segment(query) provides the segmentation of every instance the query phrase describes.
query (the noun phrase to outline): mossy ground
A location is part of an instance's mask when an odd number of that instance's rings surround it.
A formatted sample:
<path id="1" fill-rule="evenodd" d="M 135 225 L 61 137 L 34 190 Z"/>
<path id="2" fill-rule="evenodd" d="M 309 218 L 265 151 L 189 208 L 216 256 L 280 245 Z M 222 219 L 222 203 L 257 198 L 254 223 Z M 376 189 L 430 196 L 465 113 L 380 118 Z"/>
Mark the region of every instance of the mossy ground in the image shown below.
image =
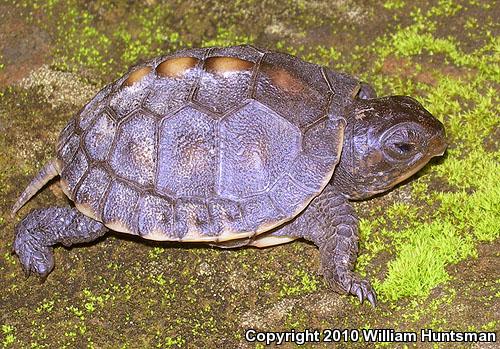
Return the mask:
<path id="1" fill-rule="evenodd" d="M 408 332 L 428 328 L 439 330 L 499 330 L 499 244 L 500 224 L 499 107 L 500 59 L 498 35 L 499 6 L 494 2 L 482 0 L 390 1 L 366 4 L 362 1 L 204 1 L 131 1 L 21 0 L 0 3 L 0 327 L 0 344 L 7 348 L 93 347 L 98 348 L 190 347 L 223 348 L 263 347 L 243 342 L 244 329 L 277 330 L 313 328 L 391 328 Z M 114 234 L 80 248 L 55 248 L 56 268 L 43 285 L 33 277 L 25 278 L 16 257 L 11 254 L 14 224 L 31 208 L 68 203 L 55 182 L 29 203 L 14 220 L 8 214 L 17 195 L 46 160 L 52 157 L 57 134 L 86 98 L 110 80 L 117 78 L 135 61 L 188 46 L 237 44 L 245 42 L 296 54 L 305 59 L 359 76 L 374 85 L 381 94 L 408 94 L 416 97 L 444 123 L 451 143 L 445 157 L 433 161 L 415 177 L 385 195 L 354 205 L 362 218 L 362 238 L 357 270 L 372 280 L 381 301 L 377 309 L 358 304 L 354 298 L 332 294 L 318 274 L 318 253 L 315 247 L 302 241 L 269 249 L 218 250 L 204 247 L 146 242 Z M 417 343 L 419 347 L 455 347 L 449 344 Z M 402 347 L 383 343 L 376 346 Z"/>

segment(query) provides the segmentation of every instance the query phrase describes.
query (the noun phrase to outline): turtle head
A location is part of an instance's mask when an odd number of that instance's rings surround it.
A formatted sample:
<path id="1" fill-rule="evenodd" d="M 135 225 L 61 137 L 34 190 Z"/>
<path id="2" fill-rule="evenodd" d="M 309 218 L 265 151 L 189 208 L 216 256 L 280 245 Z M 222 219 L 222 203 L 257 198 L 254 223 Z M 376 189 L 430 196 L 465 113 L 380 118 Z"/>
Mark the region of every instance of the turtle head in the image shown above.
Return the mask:
<path id="1" fill-rule="evenodd" d="M 432 157 L 443 155 L 447 146 L 443 124 L 428 112 L 421 104 L 411 97 L 403 96 L 391 96 L 382 98 L 366 99 L 358 99 L 345 111 L 348 125 L 345 131 L 344 142 L 341 158 L 333 178 L 333 185 L 341 190 L 344 195 L 351 199 L 363 199 L 388 190 L 420 170 Z"/>

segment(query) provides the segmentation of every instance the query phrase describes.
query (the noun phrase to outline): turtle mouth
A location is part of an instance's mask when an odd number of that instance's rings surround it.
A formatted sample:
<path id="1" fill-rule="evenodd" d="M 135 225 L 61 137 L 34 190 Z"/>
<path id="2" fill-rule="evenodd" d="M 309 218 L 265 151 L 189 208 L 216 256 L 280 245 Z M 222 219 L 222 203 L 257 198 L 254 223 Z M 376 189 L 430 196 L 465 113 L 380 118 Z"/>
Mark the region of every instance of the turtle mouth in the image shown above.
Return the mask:
<path id="1" fill-rule="evenodd" d="M 395 179 L 384 191 L 389 190 L 398 184 L 406 180 L 421 170 L 428 162 L 433 156 L 430 156 L 430 157 L 422 159 L 422 161 L 412 169 L 407 172 L 396 178 Z"/>

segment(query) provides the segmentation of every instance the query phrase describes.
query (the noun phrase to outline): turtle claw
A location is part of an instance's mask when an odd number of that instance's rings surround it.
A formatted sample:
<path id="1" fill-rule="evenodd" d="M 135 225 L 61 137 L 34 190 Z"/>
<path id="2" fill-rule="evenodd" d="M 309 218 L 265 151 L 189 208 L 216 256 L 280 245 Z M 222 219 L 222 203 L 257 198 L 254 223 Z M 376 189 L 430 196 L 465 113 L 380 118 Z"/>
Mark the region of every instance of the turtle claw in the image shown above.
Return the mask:
<path id="1" fill-rule="evenodd" d="M 376 307 L 376 295 L 372 287 L 368 281 L 363 279 L 360 279 L 355 276 L 353 276 L 351 280 L 351 286 L 348 293 L 352 294 L 357 296 L 361 304 L 366 300 L 374 307 Z"/>
<path id="2" fill-rule="evenodd" d="M 377 302 L 376 295 L 374 292 L 371 292 L 367 294 L 367 299 L 373 307 L 376 307 Z"/>
<path id="3" fill-rule="evenodd" d="M 363 293 L 361 289 L 362 288 L 356 288 L 355 292 L 354 292 L 357 296 L 361 304 L 362 302 L 363 304 Z"/>
<path id="4" fill-rule="evenodd" d="M 343 293 L 351 294 L 357 297 L 362 304 L 366 299 L 375 308 L 377 301 L 376 294 L 371 285 L 367 280 L 361 278 L 353 272 L 349 271 L 334 272 L 330 269 L 322 267 L 320 271 L 325 278 L 328 285 L 338 292 Z"/>

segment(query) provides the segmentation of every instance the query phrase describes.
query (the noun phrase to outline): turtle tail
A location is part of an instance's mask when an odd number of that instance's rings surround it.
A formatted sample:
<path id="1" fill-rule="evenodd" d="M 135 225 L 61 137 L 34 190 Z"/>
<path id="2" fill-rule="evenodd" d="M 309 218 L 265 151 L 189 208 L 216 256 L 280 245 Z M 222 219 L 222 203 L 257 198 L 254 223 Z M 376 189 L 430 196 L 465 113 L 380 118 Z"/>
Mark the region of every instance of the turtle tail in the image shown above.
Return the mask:
<path id="1" fill-rule="evenodd" d="M 11 216 L 14 216 L 19 209 L 28 201 L 46 184 L 55 177 L 59 175 L 59 165 L 57 159 L 53 158 L 48 162 L 32 180 L 26 188 L 19 197 L 13 207 L 12 206 Z"/>

